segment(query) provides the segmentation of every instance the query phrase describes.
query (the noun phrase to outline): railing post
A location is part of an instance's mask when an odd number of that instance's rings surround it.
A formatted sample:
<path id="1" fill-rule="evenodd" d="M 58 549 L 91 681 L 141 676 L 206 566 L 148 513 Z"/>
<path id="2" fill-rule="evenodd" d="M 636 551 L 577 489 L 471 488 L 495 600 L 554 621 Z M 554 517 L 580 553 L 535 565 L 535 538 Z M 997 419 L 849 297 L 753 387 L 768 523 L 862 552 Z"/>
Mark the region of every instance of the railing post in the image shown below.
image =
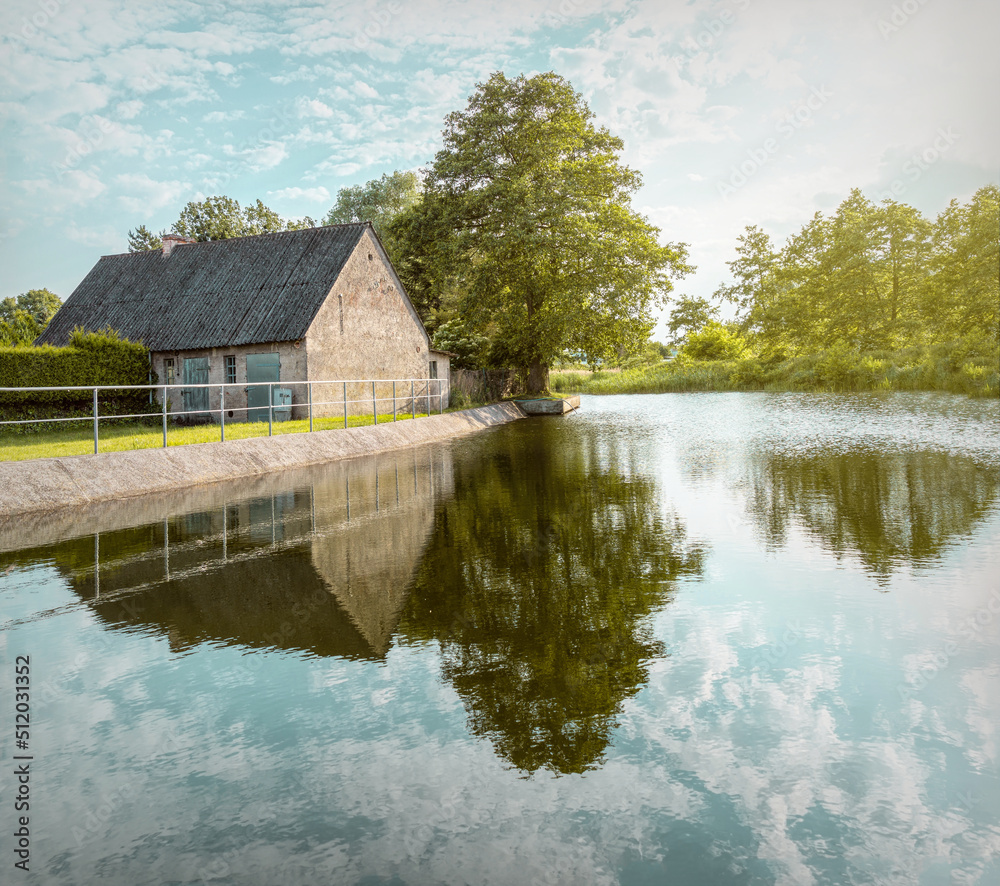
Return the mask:
<path id="1" fill-rule="evenodd" d="M 98 439 L 98 390 L 96 386 L 93 390 L 93 423 L 94 445 L 94 453 L 97 454 L 99 450 Z"/>
<path id="2" fill-rule="evenodd" d="M 224 400 L 225 384 L 223 383 L 220 387 L 220 415 L 221 437 L 221 441 L 225 443 L 225 405 Z"/>
<path id="3" fill-rule="evenodd" d="M 427 416 L 429 417 L 431 413 L 431 406 L 430 383 L 429 378 L 426 383 L 426 396 Z"/>
<path id="4" fill-rule="evenodd" d="M 439 400 L 439 414 L 443 414 L 443 380 L 439 380 L 439 390 L 438 394 Z"/>
<path id="5" fill-rule="evenodd" d="M 372 391 L 373 413 L 374 424 L 378 425 L 377 412 L 376 389 L 376 385 L 375 381 L 372 381 Z"/>
<path id="6" fill-rule="evenodd" d="M 343 384 L 343 399 L 344 421 L 344 428 L 346 429 L 348 426 L 347 399 L 346 386 L 346 380 Z"/>
<path id="7" fill-rule="evenodd" d="M 415 421 L 415 391 L 414 382 L 411 378 L 411 416 Z"/>
<path id="8" fill-rule="evenodd" d="M 392 384 L 393 395 L 393 421 L 395 422 L 397 419 L 396 389 L 396 384 L 395 379 Z"/>
<path id="9" fill-rule="evenodd" d="M 167 424 L 168 420 L 167 405 L 167 386 L 163 385 L 162 402 L 162 419 L 163 441 L 163 448 L 167 448 Z"/>
<path id="10" fill-rule="evenodd" d="M 269 397 L 268 419 L 269 423 L 269 436 L 271 436 L 273 432 L 273 383 L 268 383 Z"/>
<path id="11" fill-rule="evenodd" d="M 309 431 L 313 432 L 313 405 L 312 386 L 312 382 L 307 382 L 308 403 L 309 425 Z"/>

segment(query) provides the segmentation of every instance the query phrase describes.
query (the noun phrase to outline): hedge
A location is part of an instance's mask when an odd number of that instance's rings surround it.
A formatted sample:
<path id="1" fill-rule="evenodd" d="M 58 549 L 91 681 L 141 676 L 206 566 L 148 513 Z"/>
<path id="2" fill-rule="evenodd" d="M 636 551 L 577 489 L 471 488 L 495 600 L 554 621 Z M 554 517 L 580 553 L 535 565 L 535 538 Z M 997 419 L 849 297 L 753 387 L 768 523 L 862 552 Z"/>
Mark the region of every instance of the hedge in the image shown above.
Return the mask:
<path id="1" fill-rule="evenodd" d="M 77 328 L 70 337 L 70 345 L 63 347 L 27 345 L 0 347 L 0 387 L 36 387 L 104 385 L 149 385 L 149 352 L 145 345 L 124 340 L 113 330 L 87 333 Z M 72 408 L 90 402 L 92 395 L 86 391 L 64 392 L 0 392 L 0 405 L 61 405 Z M 107 392 L 108 399 L 135 401 L 136 405 L 148 399 L 148 391 Z"/>

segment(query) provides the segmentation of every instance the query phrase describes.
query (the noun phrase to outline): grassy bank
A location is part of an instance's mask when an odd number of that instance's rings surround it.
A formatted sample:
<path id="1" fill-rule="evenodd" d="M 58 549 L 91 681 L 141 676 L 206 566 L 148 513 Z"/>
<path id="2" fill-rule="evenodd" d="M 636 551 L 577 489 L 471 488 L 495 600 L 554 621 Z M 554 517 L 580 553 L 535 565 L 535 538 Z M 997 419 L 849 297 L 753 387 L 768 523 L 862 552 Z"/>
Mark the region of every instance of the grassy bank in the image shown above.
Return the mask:
<path id="1" fill-rule="evenodd" d="M 28 434 L 0 434 L 0 461 L 12 461 L 93 453 L 93 425 L 86 421 L 65 424 L 59 428 Z M 100 428 L 99 451 L 104 452 L 157 448 L 162 446 L 162 425 L 136 422 L 129 424 L 118 424 Z M 217 423 L 185 426 L 169 426 L 168 431 L 168 446 L 179 446 L 195 443 L 216 442 L 220 441 L 220 428 Z M 227 440 L 232 440 L 268 436 L 268 424 L 227 422 L 225 430 Z M 308 432 L 308 419 L 273 423 L 273 435 Z M 343 417 L 314 418 L 314 430 L 343 429 Z M 372 415 L 349 416 L 348 427 L 368 426 L 374 423 Z M 379 424 L 391 423 L 392 415 L 379 417 Z M 410 420 L 410 414 L 399 415 L 399 420 Z"/>
<path id="2" fill-rule="evenodd" d="M 611 373 L 553 372 L 550 378 L 550 388 L 556 392 L 605 394 L 707 391 L 894 391 L 940 390 L 980 397 L 997 397 L 1000 386 L 1000 355 L 960 345 L 938 345 L 887 352 L 858 353 L 835 347 L 819 354 L 767 361 L 754 356 L 718 361 L 695 361 L 682 355 L 673 361 Z"/>

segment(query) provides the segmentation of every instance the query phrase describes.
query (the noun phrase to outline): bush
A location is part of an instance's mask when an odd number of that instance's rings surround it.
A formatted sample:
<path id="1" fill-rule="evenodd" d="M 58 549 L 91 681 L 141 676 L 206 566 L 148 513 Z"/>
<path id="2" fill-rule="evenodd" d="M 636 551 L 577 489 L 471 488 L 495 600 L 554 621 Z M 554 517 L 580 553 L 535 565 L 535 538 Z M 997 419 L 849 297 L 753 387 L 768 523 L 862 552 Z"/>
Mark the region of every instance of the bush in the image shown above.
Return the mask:
<path id="1" fill-rule="evenodd" d="M 1000 356 L 994 343 L 963 339 L 959 342 L 911 347 L 901 350 L 857 353 L 841 342 L 818 354 L 783 358 L 773 352 L 731 360 L 710 361 L 694 359 L 684 351 L 672 362 L 614 373 L 599 373 L 593 376 L 553 374 L 550 383 L 554 391 L 602 394 L 619 393 L 661 393 L 679 391 L 765 390 L 772 391 L 813 391 L 817 390 L 890 391 L 940 390 L 980 397 L 996 397 L 1000 388 Z"/>
<path id="2" fill-rule="evenodd" d="M 854 390 L 863 385 L 863 371 L 860 355 L 852 350 L 842 341 L 838 341 L 830 348 L 821 354 L 815 368 L 816 375 L 821 385 L 837 390 Z"/>
<path id="3" fill-rule="evenodd" d="M 730 375 L 730 380 L 733 386 L 740 389 L 755 388 L 761 388 L 767 383 L 769 374 L 762 364 L 755 358 L 750 358 L 737 361 Z"/>
<path id="4" fill-rule="evenodd" d="M 144 345 L 127 341 L 110 329 L 94 334 L 75 329 L 69 346 L 63 347 L 24 345 L 0 348 L 0 387 L 66 387 L 96 385 L 144 385 L 149 383 L 149 353 Z M 0 403 L 79 403 L 89 399 L 89 392 L 0 393 Z"/>
<path id="5" fill-rule="evenodd" d="M 688 334 L 682 353 L 693 359 L 706 361 L 736 359 L 747 350 L 747 341 L 738 333 L 715 321 L 709 321 L 701 330 Z"/>

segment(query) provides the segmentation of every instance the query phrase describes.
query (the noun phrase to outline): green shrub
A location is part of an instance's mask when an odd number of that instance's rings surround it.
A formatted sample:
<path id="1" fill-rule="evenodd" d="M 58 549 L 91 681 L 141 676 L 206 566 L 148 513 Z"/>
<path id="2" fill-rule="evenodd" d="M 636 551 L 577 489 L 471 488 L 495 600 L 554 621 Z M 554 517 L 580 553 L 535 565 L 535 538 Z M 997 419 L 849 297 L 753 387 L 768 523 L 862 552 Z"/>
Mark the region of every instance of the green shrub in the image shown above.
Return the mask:
<path id="1" fill-rule="evenodd" d="M 821 385 L 836 390 L 855 390 L 863 386 L 864 376 L 860 355 L 841 341 L 838 342 L 821 354 L 815 366 L 816 377 Z"/>
<path id="2" fill-rule="evenodd" d="M 815 390 L 819 385 L 819 378 L 814 367 L 808 366 L 793 371 L 790 375 L 784 377 L 784 383 L 781 388 L 795 391 L 808 390 Z"/>
<path id="3" fill-rule="evenodd" d="M 705 361 L 735 359 L 742 355 L 747 348 L 747 341 L 736 332 L 715 321 L 709 321 L 701 330 L 688 334 L 682 353 L 693 359 Z"/>
<path id="4" fill-rule="evenodd" d="M 144 385 L 149 383 L 149 352 L 143 344 L 126 341 L 111 329 L 94 334 L 75 329 L 69 346 L 63 347 L 24 345 L 0 348 L 0 387 L 68 387 L 94 385 Z M 85 391 L 66 392 L 0 392 L 0 404 L 81 404 L 89 400 L 91 395 Z M 149 397 L 145 392 L 135 392 L 143 397 Z"/>
<path id="5" fill-rule="evenodd" d="M 736 362 L 730 376 L 730 381 L 735 388 L 742 389 L 753 389 L 762 388 L 769 379 L 769 373 L 761 363 L 756 358 L 748 358 Z"/>
<path id="6" fill-rule="evenodd" d="M 613 373 L 599 373 L 590 376 L 552 373 L 549 386 L 556 391 L 600 394 L 657 393 L 693 391 L 758 390 L 779 391 L 850 390 L 898 391 L 939 390 L 979 397 L 997 397 L 1000 390 L 1000 356 L 996 344 L 987 339 L 968 338 L 957 342 L 929 345 L 916 345 L 900 350 L 857 353 L 841 342 L 818 354 L 782 358 L 776 351 L 727 360 L 696 360 L 684 351 L 672 362 Z"/>
<path id="7" fill-rule="evenodd" d="M 0 348 L 0 387 L 83 387 L 91 385 L 147 385 L 150 378 L 148 350 L 144 345 L 123 340 L 113 329 L 91 334 L 78 329 L 71 334 L 70 345 L 63 347 L 25 345 Z M 52 427 L 41 422 L 46 419 L 84 416 L 92 414 L 93 402 L 91 391 L 0 392 L 3 419 L 33 423 L 0 427 L 4 434 L 34 433 Z M 102 415 L 144 414 L 160 410 L 158 404 L 150 404 L 149 391 L 112 391 L 99 392 L 99 409 Z"/>

